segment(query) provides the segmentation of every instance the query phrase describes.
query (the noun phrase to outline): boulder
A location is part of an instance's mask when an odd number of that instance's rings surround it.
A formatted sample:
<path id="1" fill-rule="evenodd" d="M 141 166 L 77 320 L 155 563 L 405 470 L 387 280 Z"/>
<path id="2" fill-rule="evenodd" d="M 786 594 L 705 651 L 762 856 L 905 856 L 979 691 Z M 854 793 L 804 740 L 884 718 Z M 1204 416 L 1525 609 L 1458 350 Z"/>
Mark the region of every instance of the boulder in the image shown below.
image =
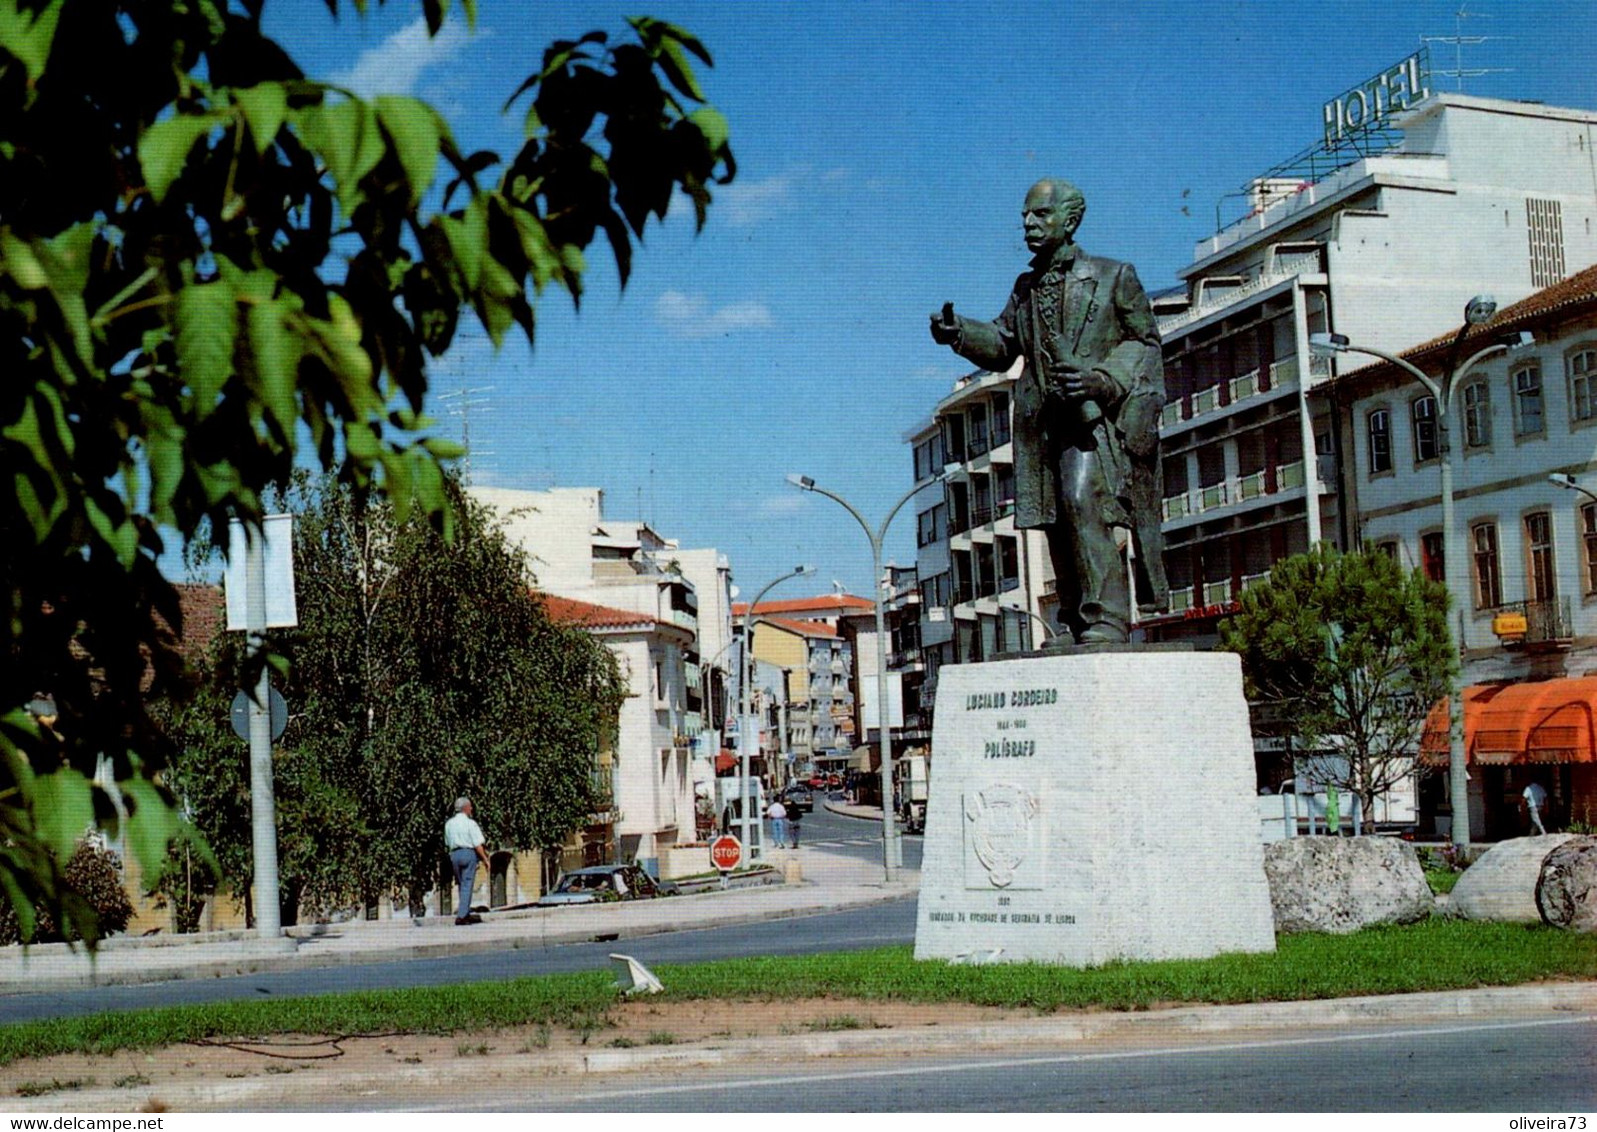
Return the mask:
<path id="1" fill-rule="evenodd" d="M 1597 836 L 1575 836 L 1553 849 L 1544 860 L 1536 893 L 1536 898 L 1542 919 L 1550 925 L 1586 933 L 1597 933 Z"/>
<path id="2" fill-rule="evenodd" d="M 1573 836 L 1568 833 L 1511 839 L 1493 845 L 1461 875 L 1450 897 L 1450 907 L 1454 913 L 1467 919 L 1481 921 L 1537 923 L 1543 919 L 1537 902 L 1537 890 L 1545 860 L 1549 854 Z"/>
<path id="3" fill-rule="evenodd" d="M 1414 922 L 1430 916 L 1435 908 L 1435 901 L 1412 846 L 1398 840 L 1378 837 L 1295 837 L 1268 843 L 1264 848 L 1264 860 L 1277 932 L 1351 932 L 1377 924 Z"/>

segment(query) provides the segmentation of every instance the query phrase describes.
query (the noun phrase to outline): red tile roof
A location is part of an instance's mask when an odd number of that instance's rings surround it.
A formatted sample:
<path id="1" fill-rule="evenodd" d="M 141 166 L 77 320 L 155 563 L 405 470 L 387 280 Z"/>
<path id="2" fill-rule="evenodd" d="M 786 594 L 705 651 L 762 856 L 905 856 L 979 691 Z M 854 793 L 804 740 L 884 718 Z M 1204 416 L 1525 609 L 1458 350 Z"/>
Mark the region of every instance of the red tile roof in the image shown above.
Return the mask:
<path id="1" fill-rule="evenodd" d="M 588 629 L 653 628 L 657 623 L 656 619 L 643 614 L 547 594 L 540 594 L 547 614 L 552 621 Z"/>
<path id="2" fill-rule="evenodd" d="M 1467 326 L 1466 331 L 1460 338 L 1455 330 L 1401 352 L 1401 357 L 1424 368 L 1423 362 L 1435 360 L 1454 347 L 1455 342 L 1469 350 L 1460 349 L 1458 361 L 1466 360 L 1473 349 L 1490 344 L 1504 334 L 1524 329 L 1547 316 L 1567 312 L 1572 313 L 1584 306 L 1597 306 L 1597 266 L 1592 266 L 1499 311 L 1485 324 Z M 1378 362 L 1351 372 L 1349 378 L 1365 379 L 1374 376 L 1389 376 L 1396 369 L 1390 363 Z"/>
<path id="3" fill-rule="evenodd" d="M 757 617 L 756 624 L 768 624 L 803 636 L 824 637 L 835 637 L 839 634 L 834 627 L 822 622 L 805 621 L 765 616 Z"/>
<path id="4" fill-rule="evenodd" d="M 762 602 L 755 610 L 756 615 L 795 613 L 839 613 L 859 611 L 873 611 L 875 607 L 871 600 L 849 594 L 829 594 L 812 598 Z M 747 603 L 733 603 L 733 616 L 740 616 L 748 610 Z"/>

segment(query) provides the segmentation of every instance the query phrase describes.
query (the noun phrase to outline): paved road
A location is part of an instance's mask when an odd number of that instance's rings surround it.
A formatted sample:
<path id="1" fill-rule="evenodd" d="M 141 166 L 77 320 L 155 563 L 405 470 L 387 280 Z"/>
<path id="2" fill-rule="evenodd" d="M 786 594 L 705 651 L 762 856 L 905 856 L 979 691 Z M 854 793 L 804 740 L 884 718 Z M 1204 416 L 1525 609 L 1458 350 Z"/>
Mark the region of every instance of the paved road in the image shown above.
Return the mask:
<path id="1" fill-rule="evenodd" d="M 529 940 L 520 948 L 439 959 L 395 961 L 215 979 L 198 979 L 128 986 L 114 986 L 0 998 L 0 1020 L 11 1022 L 161 1006 L 416 986 L 446 985 L 607 967 L 607 955 L 619 948 L 647 963 L 684 963 L 747 955 L 791 955 L 857 950 L 914 941 L 915 899 L 908 899 L 823 915 L 780 919 L 740 926 L 667 933 L 615 942 L 598 942 L 541 947 Z"/>
<path id="2" fill-rule="evenodd" d="M 1592 1073 L 1593 1050 L 1597 1048 L 1597 1018 L 1546 1015 L 1484 1022 L 1366 1027 L 1339 1033 L 1234 1033 L 1140 1045 L 1083 1043 L 1051 1052 L 1028 1051 L 1011 1056 L 986 1051 L 961 1059 L 930 1057 L 807 1061 L 750 1073 L 672 1069 L 611 1077 L 593 1084 L 540 1082 L 537 1088 L 485 1097 L 480 1088 L 424 1106 L 440 1110 L 759 1111 L 1173 1111 L 1522 1112 L 1536 1115 L 1597 1110 L 1597 1076 Z"/>
<path id="3" fill-rule="evenodd" d="M 801 829 L 800 837 L 802 845 L 826 848 L 833 852 L 875 862 L 881 862 L 881 823 L 839 815 L 825 810 L 818 794 L 813 814 L 806 814 L 800 823 Z M 923 839 L 919 834 L 901 836 L 905 869 L 918 870 L 921 865 Z"/>

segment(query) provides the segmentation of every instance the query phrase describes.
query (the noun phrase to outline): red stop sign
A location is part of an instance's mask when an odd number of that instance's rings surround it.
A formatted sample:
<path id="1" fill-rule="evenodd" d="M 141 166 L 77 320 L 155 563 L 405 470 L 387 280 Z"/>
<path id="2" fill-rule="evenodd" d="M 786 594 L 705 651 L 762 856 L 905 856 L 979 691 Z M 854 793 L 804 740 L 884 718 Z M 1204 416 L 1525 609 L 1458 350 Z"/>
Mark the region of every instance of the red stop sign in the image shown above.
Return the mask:
<path id="1" fill-rule="evenodd" d="M 742 846 L 737 837 L 728 834 L 720 836 L 713 841 L 710 848 L 711 863 L 718 869 L 724 872 L 733 870 L 739 865 L 742 855 Z"/>

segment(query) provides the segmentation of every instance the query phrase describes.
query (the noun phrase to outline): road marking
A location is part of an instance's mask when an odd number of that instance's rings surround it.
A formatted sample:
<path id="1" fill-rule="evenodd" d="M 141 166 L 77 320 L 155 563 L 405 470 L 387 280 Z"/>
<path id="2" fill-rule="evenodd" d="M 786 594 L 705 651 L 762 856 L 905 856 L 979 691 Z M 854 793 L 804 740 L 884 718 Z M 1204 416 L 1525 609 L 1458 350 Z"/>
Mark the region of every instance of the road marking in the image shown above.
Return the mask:
<path id="1" fill-rule="evenodd" d="M 1424 1028 L 1367 1033 L 1169 1047 L 1149 1050 L 1071 1054 L 960 1063 L 956 1068 L 945 1064 L 873 1070 L 832 1072 L 801 1076 L 787 1075 L 752 1078 L 727 1078 L 698 1084 L 656 1085 L 643 1088 L 589 1092 L 574 1087 L 566 1096 L 567 1104 L 579 1098 L 587 1102 L 720 1090 L 732 1087 L 741 1089 L 870 1080 L 947 1073 L 951 1071 L 990 1071 L 1033 1066 L 1059 1066 L 1072 1064 L 1228 1052 L 1238 1052 L 1446 1035 L 1498 1032 L 1554 1026 L 1591 1024 L 1597 1021 L 1597 1014 L 1579 1017 Z M 450 1105 L 440 1105 L 436 1111 L 452 1110 Z"/>

